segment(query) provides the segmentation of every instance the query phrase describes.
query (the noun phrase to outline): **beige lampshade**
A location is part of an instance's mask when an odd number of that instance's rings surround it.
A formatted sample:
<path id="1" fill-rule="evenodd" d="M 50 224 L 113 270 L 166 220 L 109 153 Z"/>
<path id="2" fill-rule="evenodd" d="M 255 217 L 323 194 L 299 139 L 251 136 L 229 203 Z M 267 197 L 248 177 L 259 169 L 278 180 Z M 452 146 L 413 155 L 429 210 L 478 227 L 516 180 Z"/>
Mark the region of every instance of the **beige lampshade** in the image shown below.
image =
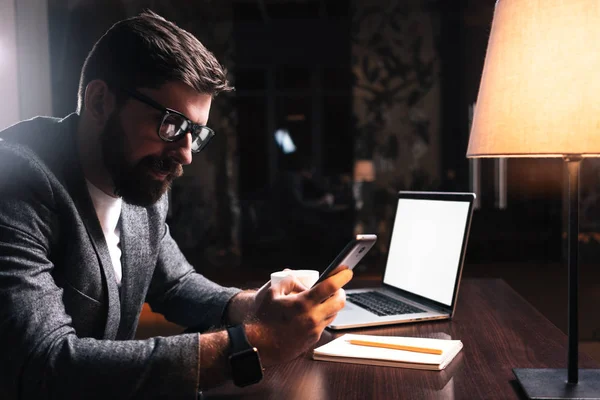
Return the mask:
<path id="1" fill-rule="evenodd" d="M 600 0 L 499 0 L 496 5 L 479 92 L 475 108 L 467 153 L 467 157 L 561 157 L 565 155 L 600 156 Z"/>

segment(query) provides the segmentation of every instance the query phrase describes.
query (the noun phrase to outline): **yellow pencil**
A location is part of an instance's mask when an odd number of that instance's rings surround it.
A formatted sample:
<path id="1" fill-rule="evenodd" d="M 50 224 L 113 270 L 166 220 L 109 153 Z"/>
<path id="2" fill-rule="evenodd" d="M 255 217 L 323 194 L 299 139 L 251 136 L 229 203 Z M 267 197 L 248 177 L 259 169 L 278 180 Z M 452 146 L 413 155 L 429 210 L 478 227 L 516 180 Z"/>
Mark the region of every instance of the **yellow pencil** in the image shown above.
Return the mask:
<path id="1" fill-rule="evenodd" d="M 392 349 L 409 351 L 423 353 L 442 355 L 442 350 L 438 349 L 425 348 L 421 347 L 409 346 L 393 344 L 367 341 L 363 340 L 350 339 L 346 341 L 354 345 L 368 346 L 375 347 Z"/>

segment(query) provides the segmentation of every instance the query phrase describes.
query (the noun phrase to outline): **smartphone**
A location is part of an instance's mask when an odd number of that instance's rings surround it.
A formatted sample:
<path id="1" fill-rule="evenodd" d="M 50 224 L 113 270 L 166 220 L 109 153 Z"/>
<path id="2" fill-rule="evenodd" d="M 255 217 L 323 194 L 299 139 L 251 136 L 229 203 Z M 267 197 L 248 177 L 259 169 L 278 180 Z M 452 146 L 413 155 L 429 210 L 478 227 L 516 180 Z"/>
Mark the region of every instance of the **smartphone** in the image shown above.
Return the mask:
<path id="1" fill-rule="evenodd" d="M 324 280 L 328 277 L 338 272 L 342 269 L 353 269 L 358 263 L 368 252 L 374 245 L 377 239 L 377 235 L 373 234 L 364 234 L 362 235 L 358 235 L 346 245 L 333 261 L 323 272 L 313 286 Z"/>

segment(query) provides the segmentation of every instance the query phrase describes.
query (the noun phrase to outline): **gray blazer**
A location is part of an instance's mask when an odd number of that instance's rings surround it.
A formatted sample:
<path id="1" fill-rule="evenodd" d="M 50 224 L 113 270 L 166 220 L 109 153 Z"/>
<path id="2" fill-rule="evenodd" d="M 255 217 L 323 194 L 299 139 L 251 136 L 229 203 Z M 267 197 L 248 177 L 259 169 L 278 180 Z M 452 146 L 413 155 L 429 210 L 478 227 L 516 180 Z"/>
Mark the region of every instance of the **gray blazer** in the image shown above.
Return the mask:
<path id="1" fill-rule="evenodd" d="M 83 177 L 76 151 L 75 136 L 78 116 L 73 114 L 64 119 L 38 118 L 22 122 L 0 132 L 0 217 L 0 399 L 65 399 L 196 398 L 199 378 L 199 335 L 194 333 L 132 341 L 142 306 L 145 301 L 169 320 L 178 324 L 206 329 L 220 324 L 227 302 L 239 289 L 220 287 L 194 271 L 170 235 L 165 219 L 168 206 L 166 195 L 154 206 L 146 208 L 123 204 L 120 223 L 123 275 L 121 289 L 117 286 L 107 246 Z"/>

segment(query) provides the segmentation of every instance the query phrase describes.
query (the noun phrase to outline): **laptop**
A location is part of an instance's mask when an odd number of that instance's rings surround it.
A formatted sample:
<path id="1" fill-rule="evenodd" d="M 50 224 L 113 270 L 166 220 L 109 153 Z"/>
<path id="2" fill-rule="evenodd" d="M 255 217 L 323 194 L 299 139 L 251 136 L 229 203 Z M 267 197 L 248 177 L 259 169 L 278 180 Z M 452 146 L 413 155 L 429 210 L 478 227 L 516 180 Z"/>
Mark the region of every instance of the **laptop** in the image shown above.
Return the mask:
<path id="1" fill-rule="evenodd" d="M 346 290 L 346 304 L 329 326 L 333 330 L 432 320 L 451 319 L 455 309 L 472 216 L 475 193 L 414 192 L 399 191 L 397 205 L 383 279 L 379 287 Z"/>

